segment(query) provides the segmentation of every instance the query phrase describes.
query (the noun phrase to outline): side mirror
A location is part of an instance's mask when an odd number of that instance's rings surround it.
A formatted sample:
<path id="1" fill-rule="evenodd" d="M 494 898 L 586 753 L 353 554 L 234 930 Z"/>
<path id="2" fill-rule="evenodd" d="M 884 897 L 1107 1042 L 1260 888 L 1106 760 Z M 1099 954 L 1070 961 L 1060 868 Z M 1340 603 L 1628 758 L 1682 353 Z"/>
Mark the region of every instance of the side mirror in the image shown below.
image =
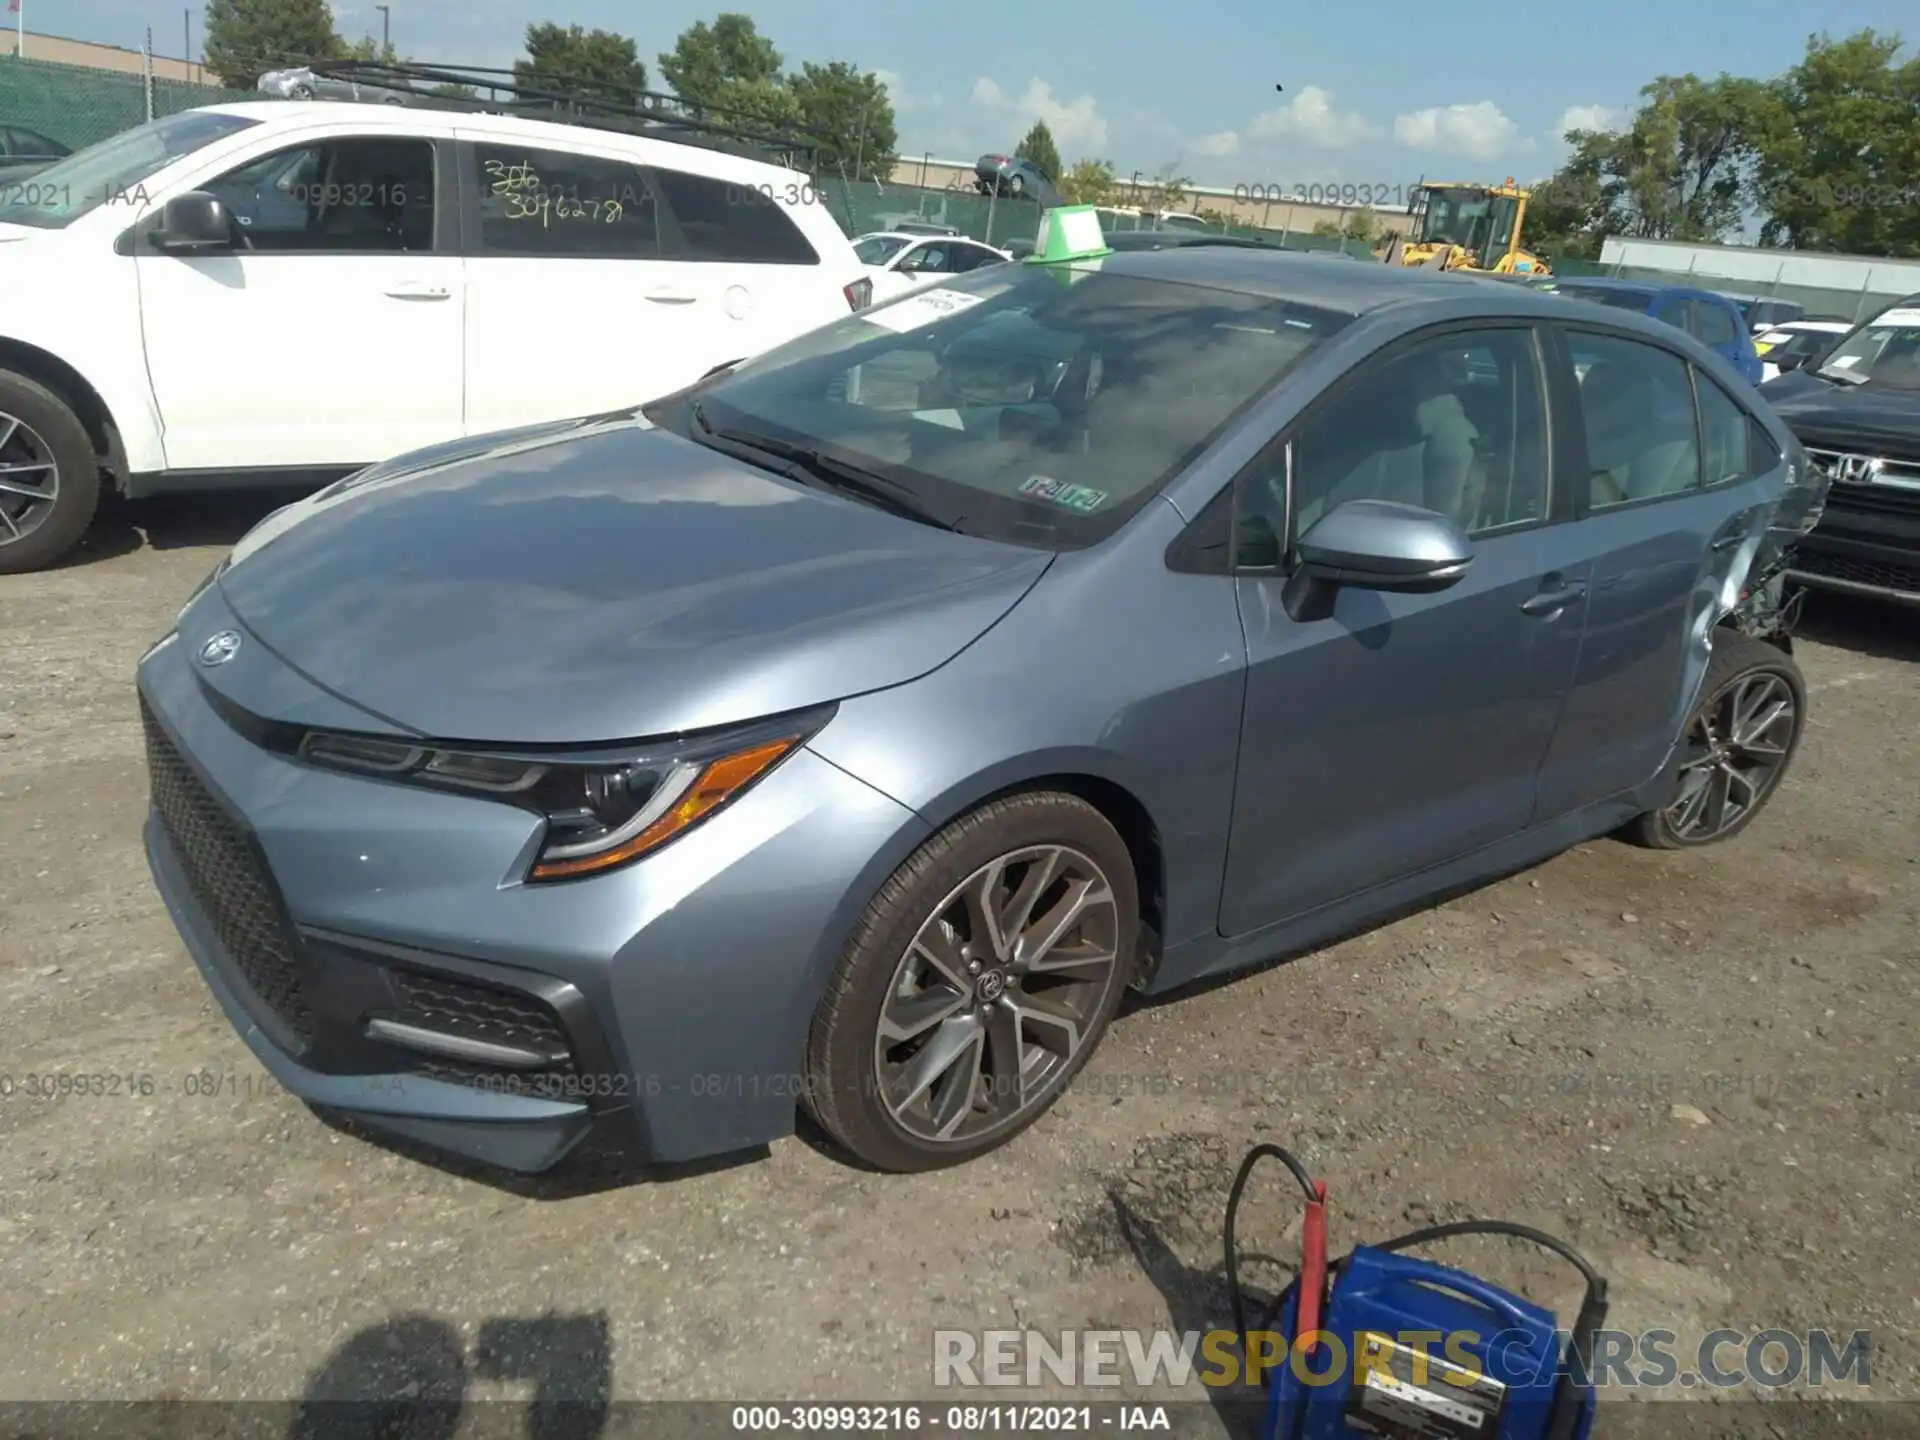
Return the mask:
<path id="1" fill-rule="evenodd" d="M 1296 544 L 1297 567 L 1287 583 L 1286 608 L 1298 620 L 1310 612 L 1325 613 L 1333 591 L 1341 587 L 1399 593 L 1434 593 L 1449 588 L 1464 575 L 1473 558 L 1472 542 L 1455 523 L 1434 511 L 1387 501 L 1359 500 L 1343 503 L 1318 521 Z"/>
<path id="2" fill-rule="evenodd" d="M 151 233 L 152 242 L 157 249 L 171 253 L 189 253 L 228 250 L 236 245 L 233 215 L 223 202 L 207 192 L 194 191 L 171 198 L 163 206 L 157 227 Z"/>
<path id="3" fill-rule="evenodd" d="M 1780 372 L 1784 373 L 1801 368 L 1807 358 L 1804 354 L 1783 354 L 1771 360 Z"/>

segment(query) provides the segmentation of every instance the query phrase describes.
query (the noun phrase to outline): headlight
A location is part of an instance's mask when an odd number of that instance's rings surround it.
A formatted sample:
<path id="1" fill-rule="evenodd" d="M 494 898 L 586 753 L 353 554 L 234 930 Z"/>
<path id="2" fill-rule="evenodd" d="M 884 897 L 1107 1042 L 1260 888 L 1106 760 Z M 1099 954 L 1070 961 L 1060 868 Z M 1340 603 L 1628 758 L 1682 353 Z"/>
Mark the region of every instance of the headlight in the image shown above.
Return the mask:
<path id="1" fill-rule="evenodd" d="M 533 882 L 577 878 L 609 871 L 657 850 L 737 798 L 823 727 L 830 710 L 731 733 L 724 738 L 680 742 L 609 756 L 527 754 L 411 744 L 386 738 L 310 731 L 299 742 L 298 757 L 315 765 L 398 782 L 471 794 L 530 809 L 545 818 L 546 830 L 527 878 Z"/>

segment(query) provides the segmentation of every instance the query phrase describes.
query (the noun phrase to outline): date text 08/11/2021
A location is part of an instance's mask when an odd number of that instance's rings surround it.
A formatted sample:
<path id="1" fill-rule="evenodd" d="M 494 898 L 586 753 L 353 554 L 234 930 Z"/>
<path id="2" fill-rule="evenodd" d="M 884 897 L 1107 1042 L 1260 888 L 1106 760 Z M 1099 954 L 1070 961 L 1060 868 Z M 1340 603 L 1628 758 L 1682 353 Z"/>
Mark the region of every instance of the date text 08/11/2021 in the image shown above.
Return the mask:
<path id="1" fill-rule="evenodd" d="M 734 1405 L 729 1416 L 732 1431 L 751 1434 L 834 1432 L 863 1432 L 890 1435 L 921 1430 L 971 1436 L 987 1433 L 1022 1435 L 1087 1434 L 1102 1430 L 1165 1431 L 1172 1428 L 1165 1406 L 1150 1404 L 1108 1404 L 1104 1405 L 1027 1403 L 949 1405 L 891 1404 L 830 1405 L 801 1404 Z"/>

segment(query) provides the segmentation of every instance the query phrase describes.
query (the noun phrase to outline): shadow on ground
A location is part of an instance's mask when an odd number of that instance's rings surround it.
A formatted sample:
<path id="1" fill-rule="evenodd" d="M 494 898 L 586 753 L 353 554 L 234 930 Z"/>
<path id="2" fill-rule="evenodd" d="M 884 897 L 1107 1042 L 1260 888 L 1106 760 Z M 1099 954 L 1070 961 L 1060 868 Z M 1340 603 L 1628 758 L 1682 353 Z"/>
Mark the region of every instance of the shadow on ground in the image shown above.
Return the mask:
<path id="1" fill-rule="evenodd" d="M 171 494 L 130 501 L 116 494 L 104 495 L 93 523 L 79 545 L 63 559 L 62 566 L 84 566 L 147 548 L 158 550 L 231 546 L 271 512 L 308 494 L 318 487 L 304 486 Z"/>
<path id="2" fill-rule="evenodd" d="M 1811 592 L 1807 596 L 1795 630 L 1797 636 L 1814 642 L 1873 657 L 1911 663 L 1920 660 L 1920 609 L 1836 594 Z"/>

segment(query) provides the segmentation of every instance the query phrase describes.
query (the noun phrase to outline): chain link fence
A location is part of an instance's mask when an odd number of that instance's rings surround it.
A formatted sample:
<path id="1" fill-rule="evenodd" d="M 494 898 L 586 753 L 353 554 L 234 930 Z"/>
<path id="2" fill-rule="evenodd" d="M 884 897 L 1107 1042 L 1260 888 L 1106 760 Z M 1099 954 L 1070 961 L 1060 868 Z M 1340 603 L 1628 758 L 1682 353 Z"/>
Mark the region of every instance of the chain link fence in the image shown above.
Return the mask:
<path id="1" fill-rule="evenodd" d="M 29 129 L 77 150 L 156 117 L 200 106 L 261 97 L 250 92 L 233 91 L 145 74 L 81 67 L 10 56 L 0 58 L 0 122 Z"/>
<path id="2" fill-rule="evenodd" d="M 198 106 L 261 98 L 256 92 L 231 90 L 145 74 L 81 67 L 10 56 L 0 58 L 0 122 L 39 132 L 76 150 L 148 120 Z M 946 189 L 827 177 L 818 186 L 820 198 L 851 237 L 904 223 L 947 226 L 971 238 L 997 245 L 1035 237 L 1040 210 L 1032 201 L 983 195 L 957 184 Z M 1758 284 L 1715 275 L 1711 255 L 1682 271 L 1562 258 L 1551 262 L 1553 273 L 1564 277 L 1599 276 L 1692 286 L 1794 301 L 1804 306 L 1808 316 L 1854 321 L 1868 317 L 1908 293 L 1895 278 L 1846 290 L 1782 283 Z M 1366 242 L 1300 231 L 1273 230 L 1222 221 L 1211 228 L 1222 234 L 1279 243 L 1295 249 L 1344 252 L 1368 259 L 1374 253 Z M 1139 226 L 1135 216 L 1103 216 L 1109 229 Z"/>

